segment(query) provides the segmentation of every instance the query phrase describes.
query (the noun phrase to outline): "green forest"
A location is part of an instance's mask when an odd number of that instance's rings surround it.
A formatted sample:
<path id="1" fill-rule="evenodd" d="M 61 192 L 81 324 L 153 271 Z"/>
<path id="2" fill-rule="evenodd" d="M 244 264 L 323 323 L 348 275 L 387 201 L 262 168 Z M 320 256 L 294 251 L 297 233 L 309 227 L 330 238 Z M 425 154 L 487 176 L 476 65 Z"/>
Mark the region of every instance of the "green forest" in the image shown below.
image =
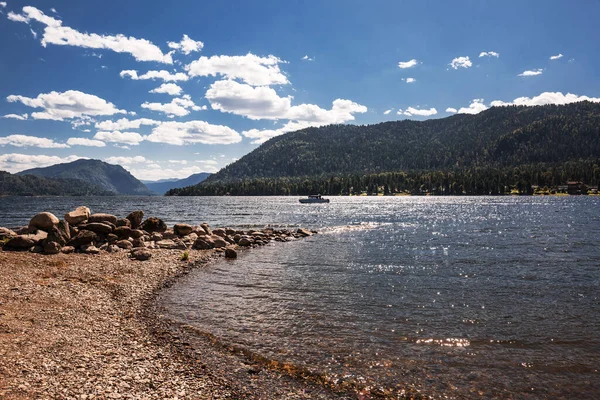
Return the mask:
<path id="1" fill-rule="evenodd" d="M 572 181 L 581 181 L 590 186 L 597 186 L 600 180 L 600 103 L 582 102 L 562 106 L 551 105 L 531 107 L 518 106 L 494 107 L 476 115 L 456 115 L 448 118 L 419 121 L 406 120 L 365 126 L 349 125 L 333 125 L 317 128 L 309 128 L 273 138 L 239 160 L 218 172 L 199 185 L 168 191 L 169 195 L 301 195 L 316 193 L 332 195 L 347 194 L 392 194 L 396 193 L 450 195 L 504 194 L 516 191 L 522 194 L 532 194 L 536 186 L 551 190 Z"/>
<path id="2" fill-rule="evenodd" d="M 115 195 L 97 186 L 91 185 L 77 179 L 57 179 L 47 178 L 31 175 L 15 175 L 4 171 L 0 171 L 0 196 L 8 196 L 12 195 L 19 196 L 41 196 L 45 195 L 54 196 L 75 196 L 98 195 Z"/>

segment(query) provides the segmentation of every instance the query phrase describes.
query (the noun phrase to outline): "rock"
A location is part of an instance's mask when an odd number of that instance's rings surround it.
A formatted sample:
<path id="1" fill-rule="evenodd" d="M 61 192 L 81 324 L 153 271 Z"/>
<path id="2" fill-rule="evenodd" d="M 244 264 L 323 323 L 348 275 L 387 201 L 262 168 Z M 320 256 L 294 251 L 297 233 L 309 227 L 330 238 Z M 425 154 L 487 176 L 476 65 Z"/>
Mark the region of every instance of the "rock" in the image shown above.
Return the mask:
<path id="1" fill-rule="evenodd" d="M 0 240 L 5 240 L 3 239 L 11 238 L 17 236 L 17 233 L 16 233 L 8 228 L 0 227 Z"/>
<path id="2" fill-rule="evenodd" d="M 108 224 L 99 222 L 89 222 L 85 225 L 80 226 L 81 231 L 82 230 L 86 230 L 94 232 L 100 234 L 109 234 L 113 232 L 113 227 Z"/>
<path id="3" fill-rule="evenodd" d="M 128 240 L 120 240 L 115 243 L 119 248 L 126 249 L 128 250 L 133 248 L 133 243 Z"/>
<path id="4" fill-rule="evenodd" d="M 106 238 L 109 243 L 113 243 L 119 240 L 119 238 L 116 234 L 112 233 L 106 236 Z"/>
<path id="5" fill-rule="evenodd" d="M 114 234 L 118 236 L 119 238 L 124 239 L 129 238 L 131 235 L 132 237 L 132 230 L 130 227 L 126 226 L 120 226 L 115 229 Z"/>
<path id="6" fill-rule="evenodd" d="M 231 228 L 226 228 L 225 230 L 227 235 L 232 236 L 236 234 L 237 233 L 236 230 L 235 230 Z"/>
<path id="7" fill-rule="evenodd" d="M 38 230 L 37 228 L 29 226 L 25 226 L 15 231 L 17 235 L 31 234 L 35 234 Z"/>
<path id="8" fill-rule="evenodd" d="M 156 244 L 159 248 L 164 249 L 177 249 L 178 247 L 177 243 L 174 241 L 170 239 L 164 239 L 166 240 L 157 241 Z"/>
<path id="9" fill-rule="evenodd" d="M 247 247 L 252 245 L 253 243 L 253 241 L 249 238 L 247 236 L 243 236 L 239 239 L 238 244 L 241 246 Z"/>
<path id="10" fill-rule="evenodd" d="M 43 246 L 39 245 L 34 245 L 30 250 L 30 252 L 34 253 L 38 253 L 38 254 L 43 252 Z"/>
<path id="11" fill-rule="evenodd" d="M 198 250 L 206 250 L 214 248 L 214 244 L 210 239 L 202 238 L 198 238 L 194 243 L 192 247 L 193 249 Z"/>
<path id="12" fill-rule="evenodd" d="M 126 218 L 130 221 L 130 227 L 133 229 L 137 229 L 141 224 L 143 219 L 144 213 L 142 210 L 132 211 Z"/>
<path id="13" fill-rule="evenodd" d="M 212 230 L 212 234 L 215 235 L 222 237 L 224 237 L 226 236 L 226 232 L 225 229 L 219 228 L 217 228 Z"/>
<path id="14" fill-rule="evenodd" d="M 135 239 L 136 238 L 140 238 L 144 236 L 144 235 L 143 231 L 139 230 L 132 230 L 130 236 Z"/>
<path id="15" fill-rule="evenodd" d="M 217 238 L 219 239 L 213 239 L 214 247 L 217 248 L 223 248 L 229 245 L 229 243 L 223 239 L 221 238 Z"/>
<path id="16" fill-rule="evenodd" d="M 173 230 L 174 228 L 174 233 L 179 236 L 185 236 L 190 234 L 193 230 L 192 226 L 187 224 L 175 224 Z"/>
<path id="17" fill-rule="evenodd" d="M 239 234 L 235 234 L 233 237 L 234 242 L 237 243 L 239 242 L 242 236 L 242 235 L 238 233 Z"/>
<path id="18" fill-rule="evenodd" d="M 54 242 L 58 243 L 61 247 L 65 245 L 70 240 L 71 236 L 69 223 L 65 221 L 60 221 L 57 225 L 53 227 L 49 230 L 47 238 L 47 242 Z"/>
<path id="19" fill-rule="evenodd" d="M 94 222 L 109 222 L 114 225 L 116 225 L 117 219 L 117 217 L 113 215 L 104 213 L 97 213 L 89 216 L 88 220 L 88 224 Z"/>
<path id="20" fill-rule="evenodd" d="M 32 248 L 36 243 L 34 239 L 32 234 L 27 234 L 23 235 L 19 235 L 12 238 L 8 240 L 8 242 L 4 244 L 3 249 L 6 250 L 13 250 L 17 251 L 21 250 L 28 250 Z"/>
<path id="21" fill-rule="evenodd" d="M 311 236 L 314 234 L 308 230 L 302 228 L 298 228 L 296 232 L 298 234 L 304 237 Z"/>
<path id="22" fill-rule="evenodd" d="M 149 233 L 160 232 L 164 232 L 168 229 L 167 228 L 166 224 L 160 219 L 156 217 L 150 217 L 143 222 L 141 226 L 142 229 Z"/>
<path id="23" fill-rule="evenodd" d="M 81 250 L 85 253 L 88 254 L 98 254 L 100 253 L 100 249 L 93 245 L 84 245 L 86 246 L 82 246 Z"/>
<path id="24" fill-rule="evenodd" d="M 53 214 L 48 212 L 43 212 L 35 215 L 29 222 L 29 226 L 46 231 L 50 230 L 51 228 L 59 223 L 59 219 Z"/>
<path id="25" fill-rule="evenodd" d="M 61 250 L 62 246 L 60 243 L 53 241 L 45 241 L 44 246 L 43 244 L 43 249 L 46 254 L 58 254 Z"/>
<path id="26" fill-rule="evenodd" d="M 118 227 L 124 226 L 131 227 L 131 222 L 126 218 L 120 218 L 122 219 L 118 219 L 116 225 Z"/>
<path id="27" fill-rule="evenodd" d="M 107 252 L 108 252 L 112 253 L 121 251 L 121 249 L 117 246 L 113 244 L 112 244 L 107 247 Z"/>
<path id="28" fill-rule="evenodd" d="M 173 230 L 166 230 L 166 231 L 162 233 L 163 239 L 174 239 L 178 237 Z"/>
<path id="29" fill-rule="evenodd" d="M 201 228 L 205 231 L 207 235 L 212 235 L 212 231 L 209 225 L 205 223 L 203 223 L 202 225 L 201 223 Z"/>
<path id="30" fill-rule="evenodd" d="M 72 237 L 76 236 L 78 234 L 79 230 L 78 228 L 73 226 L 74 225 L 69 225 L 69 230 L 71 238 Z"/>
<path id="31" fill-rule="evenodd" d="M 81 206 L 70 212 L 64 215 L 64 220 L 72 225 L 76 225 L 88 219 L 91 213 L 89 208 L 85 206 Z"/>
<path id="32" fill-rule="evenodd" d="M 107 250 L 109 245 L 108 243 L 106 243 L 102 244 L 102 245 L 98 247 L 101 251 L 103 250 Z"/>
<path id="33" fill-rule="evenodd" d="M 139 237 L 141 238 L 137 238 L 133 239 L 132 244 L 134 248 L 146 247 L 145 246 L 145 242 L 143 238 L 144 237 Z"/>
<path id="34" fill-rule="evenodd" d="M 151 237 L 151 240 L 156 242 L 162 240 L 163 238 L 162 234 L 158 233 L 154 233 Z"/>
<path id="35" fill-rule="evenodd" d="M 152 253 L 148 250 L 139 248 L 141 249 L 136 249 L 131 251 L 131 256 L 137 260 L 144 261 L 149 259 L 152 257 Z"/>
<path id="36" fill-rule="evenodd" d="M 226 248 L 225 249 L 225 257 L 229 259 L 233 259 L 237 258 L 237 252 L 233 249 L 228 247 Z"/>
<path id="37" fill-rule="evenodd" d="M 81 246 L 91 244 L 97 237 L 96 233 L 93 232 L 88 230 L 81 230 L 76 236 L 71 238 L 71 239 L 67 244 L 70 246 L 76 247 L 76 248 Z"/>
<path id="38" fill-rule="evenodd" d="M 193 232 L 188 235 L 181 238 L 185 243 L 193 243 L 198 237 L 199 236 L 195 233 Z"/>
<path id="39" fill-rule="evenodd" d="M 62 246 L 61 252 L 65 254 L 70 254 L 74 252 L 75 250 L 76 249 L 72 246 L 64 246 L 63 248 Z"/>

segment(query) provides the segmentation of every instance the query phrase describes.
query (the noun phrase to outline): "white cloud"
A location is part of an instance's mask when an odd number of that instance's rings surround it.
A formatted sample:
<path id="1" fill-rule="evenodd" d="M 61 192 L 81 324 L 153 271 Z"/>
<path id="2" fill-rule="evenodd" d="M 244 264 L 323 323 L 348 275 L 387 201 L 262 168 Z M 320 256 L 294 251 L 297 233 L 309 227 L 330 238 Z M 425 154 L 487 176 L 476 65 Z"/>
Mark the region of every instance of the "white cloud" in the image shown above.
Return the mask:
<path id="1" fill-rule="evenodd" d="M 176 145 L 182 145 L 191 143 L 214 144 L 231 144 L 241 142 L 241 136 L 234 130 L 226 126 L 220 125 L 213 125 L 204 121 L 193 121 L 181 122 L 169 121 L 161 124 L 153 129 L 151 134 L 146 139 L 151 142 L 166 143 Z"/>
<path id="2" fill-rule="evenodd" d="M 28 23 L 32 20 L 39 22 L 46 25 L 41 42 L 45 48 L 48 44 L 62 45 L 98 49 L 106 49 L 114 51 L 118 53 L 129 53 L 138 61 L 154 61 L 163 63 L 172 64 L 173 61 L 170 53 L 164 54 L 159 47 L 145 39 L 138 39 L 134 37 L 128 37 L 122 34 L 112 35 L 101 35 L 93 33 L 82 33 L 70 27 L 62 26 L 62 21 L 46 15 L 38 9 L 29 5 L 23 8 L 23 14 L 19 14 L 9 13 L 8 18 L 14 21 Z"/>
<path id="3" fill-rule="evenodd" d="M 563 57 L 563 54 L 559 53 L 559 54 L 551 56 L 550 59 L 551 60 L 555 60 L 559 59 Z"/>
<path id="4" fill-rule="evenodd" d="M 457 113 L 457 109 L 449 107 L 445 110 L 448 113 Z"/>
<path id="5" fill-rule="evenodd" d="M 178 169 L 174 168 L 166 168 L 162 167 L 158 168 L 153 168 L 152 165 L 147 165 L 132 167 L 125 165 L 124 167 L 133 175 L 138 179 L 147 180 L 174 179 L 172 178 L 181 179 L 186 178 L 191 175 L 203 172 L 214 173 L 220 169 L 215 166 L 209 166 L 211 165 L 204 166 L 192 165 L 183 167 Z"/>
<path id="6" fill-rule="evenodd" d="M 367 112 L 367 107 L 346 99 L 337 99 L 332 102 L 332 108 L 328 110 L 323 109 L 316 105 L 308 104 L 302 104 L 297 106 L 293 106 L 289 109 L 284 118 L 301 122 L 306 122 L 318 124 L 333 124 L 347 122 L 355 119 L 353 113 L 363 113 Z"/>
<path id="7" fill-rule="evenodd" d="M 220 75 L 230 79 L 239 79 L 253 86 L 265 86 L 277 84 L 289 84 L 287 77 L 281 71 L 279 67 L 280 63 L 286 62 L 272 55 L 265 57 L 258 56 L 249 53 L 244 56 L 211 56 L 210 58 L 203 56 L 197 60 L 192 62 L 185 67 L 188 73 L 191 77 L 200 76 L 215 76 Z"/>
<path id="8" fill-rule="evenodd" d="M 168 160 L 169 163 L 173 164 L 177 164 L 186 165 L 188 163 L 187 160 Z"/>
<path id="9" fill-rule="evenodd" d="M 160 125 L 161 121 L 154 120 L 146 118 L 142 118 L 133 120 L 129 120 L 125 118 L 123 118 L 116 121 L 107 120 L 105 121 L 95 123 L 95 128 L 105 131 L 111 131 L 115 130 L 120 131 L 128 129 L 139 129 L 141 125 Z"/>
<path id="10" fill-rule="evenodd" d="M 596 98 L 568 93 L 565 95 L 561 92 L 544 92 L 537 96 L 531 97 L 520 97 L 515 99 L 511 102 L 506 102 L 498 100 L 490 102 L 491 106 L 507 106 L 511 105 L 524 106 L 533 106 L 553 104 L 557 105 L 561 105 L 584 101 L 588 101 L 596 103 L 600 103 L 600 98 Z"/>
<path id="11" fill-rule="evenodd" d="M 138 75 L 137 70 L 124 70 L 120 72 L 120 76 L 123 78 L 127 76 L 134 80 L 138 80 L 161 79 L 166 82 L 186 81 L 190 78 L 186 74 L 181 72 L 171 73 L 165 70 L 155 71 L 157 70 L 151 70 L 142 75 Z"/>
<path id="12" fill-rule="evenodd" d="M 109 157 L 104 159 L 104 161 L 110 164 L 121 165 L 126 165 L 138 163 L 150 163 L 151 161 L 142 156 L 127 157 L 123 157 L 113 156 L 114 157 Z"/>
<path id="13" fill-rule="evenodd" d="M 306 55 L 302 57 L 302 60 L 310 61 L 314 61 L 314 58 L 312 58 L 307 55 Z"/>
<path id="14" fill-rule="evenodd" d="M 57 11 L 55 8 L 54 8 L 50 8 L 51 12 L 55 13 L 56 15 Z"/>
<path id="15" fill-rule="evenodd" d="M 180 98 L 175 98 L 169 103 L 161 104 L 163 103 L 154 103 L 144 102 L 140 107 L 155 111 L 162 112 L 166 114 L 171 117 L 174 116 L 185 116 L 190 113 L 190 109 L 195 111 L 199 111 L 204 108 L 196 105 L 191 99 L 190 95 L 185 95 Z"/>
<path id="16" fill-rule="evenodd" d="M 16 114 L 8 114 L 3 116 L 3 118 L 8 118 L 20 120 L 26 120 L 28 119 L 28 115 L 29 114 L 25 113 L 20 115 Z"/>
<path id="17" fill-rule="evenodd" d="M 118 143 L 130 145 L 137 145 L 144 140 L 144 137 L 138 133 L 134 132 L 108 131 L 100 131 L 95 134 L 94 139 L 103 141 L 105 142 Z"/>
<path id="18" fill-rule="evenodd" d="M 473 99 L 469 106 L 460 108 L 458 111 L 459 114 L 477 114 L 481 112 L 486 110 L 488 107 L 483 103 L 484 99 Z"/>
<path id="19" fill-rule="evenodd" d="M 411 77 L 405 79 L 406 84 L 407 83 L 412 83 L 416 82 L 416 79 L 414 78 L 409 78 Z"/>
<path id="20" fill-rule="evenodd" d="M 471 62 L 469 57 L 467 56 L 465 57 L 458 57 L 453 59 L 449 65 L 454 69 L 456 70 L 459 68 L 468 68 L 472 66 L 472 62 Z"/>
<path id="21" fill-rule="evenodd" d="M 172 83 L 163 83 L 158 87 L 150 91 L 150 93 L 164 93 L 168 94 L 172 96 L 179 95 L 182 93 L 182 88 L 176 84 Z"/>
<path id="22" fill-rule="evenodd" d="M 290 121 L 282 127 L 278 129 L 267 129 L 265 130 L 253 129 L 241 132 L 244 136 L 254 140 L 250 143 L 255 144 L 261 144 L 274 137 L 279 136 L 286 133 L 295 131 L 314 126 L 324 125 L 323 124 L 302 122 L 296 122 Z"/>
<path id="23" fill-rule="evenodd" d="M 99 147 L 104 147 L 107 145 L 103 142 L 98 140 L 96 140 L 85 138 L 76 138 L 75 137 L 67 139 L 67 144 L 71 146 L 76 146 L 76 145 L 80 146 Z"/>
<path id="24" fill-rule="evenodd" d="M 37 37 L 37 32 L 36 32 L 32 29 L 30 29 L 30 31 L 34 39 L 38 38 Z"/>
<path id="25" fill-rule="evenodd" d="M 494 57 L 498 58 L 499 57 L 499 53 L 492 51 L 488 51 L 490 52 L 481 52 L 479 55 L 480 59 L 482 57 Z"/>
<path id="26" fill-rule="evenodd" d="M 188 35 L 184 34 L 182 40 L 179 42 L 168 42 L 168 47 L 177 50 L 186 55 L 190 54 L 192 52 L 196 52 L 201 51 L 204 46 L 204 43 L 200 41 L 195 41 L 191 39 Z"/>
<path id="27" fill-rule="evenodd" d="M 61 163 L 66 163 L 85 158 L 80 156 L 72 155 L 65 157 L 42 155 L 31 155 L 13 153 L 9 154 L 4 154 L 0 155 L 0 170 L 6 171 L 11 173 L 15 173 L 24 170 L 28 169 L 48 166 Z"/>
<path id="28" fill-rule="evenodd" d="M 409 107 L 405 110 L 398 110 L 397 114 L 399 115 L 412 116 L 431 116 L 437 114 L 437 110 L 435 108 L 425 109 L 418 109 L 413 107 Z"/>
<path id="29" fill-rule="evenodd" d="M 537 69 L 533 70 L 527 70 L 517 75 L 520 76 L 525 77 L 541 75 L 543 73 L 543 69 Z"/>
<path id="30" fill-rule="evenodd" d="M 119 148 L 128 150 L 132 149 L 130 147 L 125 145 L 113 144 L 113 146 Z"/>
<path id="31" fill-rule="evenodd" d="M 4 137 L 0 137 L 0 146 L 10 145 L 17 147 L 28 147 L 51 148 L 68 148 L 69 145 L 62 143 L 57 143 L 50 139 L 45 138 L 18 134 L 15 134 Z"/>
<path id="32" fill-rule="evenodd" d="M 385 111 L 382 113 L 385 115 L 387 115 L 391 113 L 393 109 L 389 109 Z"/>
<path id="33" fill-rule="evenodd" d="M 126 113 L 126 111 L 118 109 L 111 103 L 94 95 L 87 94 L 76 90 L 69 90 L 61 93 L 57 92 L 43 93 L 34 98 L 17 95 L 11 95 L 7 97 L 7 102 L 20 102 L 27 106 L 34 108 L 43 108 L 45 112 L 37 112 L 31 113 L 31 117 L 35 119 L 44 119 L 59 120 L 76 118 L 80 118 L 85 116 L 112 115 L 119 113 Z"/>
<path id="34" fill-rule="evenodd" d="M 415 59 L 411 59 L 411 60 L 404 62 L 400 62 L 398 63 L 398 67 L 401 69 L 405 69 L 414 67 L 414 66 L 418 65 L 419 62 Z"/>
<path id="35" fill-rule="evenodd" d="M 7 4 L 6 2 L 0 2 L 0 7 L 4 8 L 8 5 Z"/>

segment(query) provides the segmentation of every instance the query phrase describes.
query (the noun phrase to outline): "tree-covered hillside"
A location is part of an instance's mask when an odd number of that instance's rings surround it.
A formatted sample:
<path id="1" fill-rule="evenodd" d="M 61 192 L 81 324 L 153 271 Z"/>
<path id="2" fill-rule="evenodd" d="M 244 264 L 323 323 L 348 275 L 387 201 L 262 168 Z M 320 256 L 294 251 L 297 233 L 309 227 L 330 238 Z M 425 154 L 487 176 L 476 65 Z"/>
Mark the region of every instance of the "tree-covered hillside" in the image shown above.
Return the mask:
<path id="1" fill-rule="evenodd" d="M 328 194 L 344 194 L 344 188 L 356 187 L 346 182 L 353 181 L 365 192 L 365 185 L 391 185 L 398 190 L 431 185 L 432 179 L 444 187 L 456 187 L 457 193 L 494 193 L 500 186 L 543 185 L 547 182 L 562 184 L 571 179 L 586 180 L 586 183 L 597 184 L 599 177 L 598 167 L 600 154 L 600 103 L 581 102 L 562 106 L 551 105 L 532 107 L 495 107 L 475 115 L 458 115 L 436 120 L 387 122 L 369 126 L 335 125 L 318 128 L 310 128 L 273 138 L 249 154 L 215 174 L 199 185 L 170 192 L 184 195 L 229 194 L 305 194 L 317 188 Z M 340 185 L 327 184 L 338 179 L 347 183 Z M 389 173 L 400 173 L 392 182 Z M 375 179 L 389 183 L 370 182 Z M 408 176 L 413 183 L 407 184 Z"/>
<path id="2" fill-rule="evenodd" d="M 87 184 L 75 179 L 57 179 L 47 178 L 31 175 L 14 175 L 4 171 L 0 171 L 0 195 L 5 196 L 15 195 L 16 196 L 41 196 L 45 195 L 56 196 L 76 196 L 99 195 L 112 195 L 114 194 L 99 187 Z"/>

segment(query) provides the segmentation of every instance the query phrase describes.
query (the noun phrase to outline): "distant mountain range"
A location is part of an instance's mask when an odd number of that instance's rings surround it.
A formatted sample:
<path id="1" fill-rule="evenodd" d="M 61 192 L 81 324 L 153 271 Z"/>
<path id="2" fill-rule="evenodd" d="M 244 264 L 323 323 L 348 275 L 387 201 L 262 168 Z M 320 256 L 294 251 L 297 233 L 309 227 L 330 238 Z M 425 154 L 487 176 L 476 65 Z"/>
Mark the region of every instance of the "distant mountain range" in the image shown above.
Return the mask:
<path id="1" fill-rule="evenodd" d="M 149 190 L 157 194 L 163 195 L 164 194 L 171 189 L 184 187 L 198 184 L 208 178 L 212 174 L 208 173 L 198 173 L 190 176 L 184 179 L 165 179 L 157 181 L 143 181 Z"/>
<path id="2" fill-rule="evenodd" d="M 460 114 L 445 118 L 422 121 L 405 120 L 365 126 L 351 125 L 333 125 L 316 128 L 308 128 L 273 138 L 239 160 L 220 170 L 198 185 L 169 191 L 170 195 L 234 195 L 305 194 L 320 192 L 324 194 L 379 193 L 409 192 L 415 194 L 497 194 L 506 192 L 507 187 L 518 187 L 519 192 L 528 192 L 533 185 L 545 186 L 565 184 L 567 180 L 581 180 L 595 186 L 600 180 L 600 103 L 581 102 L 565 105 L 493 107 L 476 115 Z"/>

